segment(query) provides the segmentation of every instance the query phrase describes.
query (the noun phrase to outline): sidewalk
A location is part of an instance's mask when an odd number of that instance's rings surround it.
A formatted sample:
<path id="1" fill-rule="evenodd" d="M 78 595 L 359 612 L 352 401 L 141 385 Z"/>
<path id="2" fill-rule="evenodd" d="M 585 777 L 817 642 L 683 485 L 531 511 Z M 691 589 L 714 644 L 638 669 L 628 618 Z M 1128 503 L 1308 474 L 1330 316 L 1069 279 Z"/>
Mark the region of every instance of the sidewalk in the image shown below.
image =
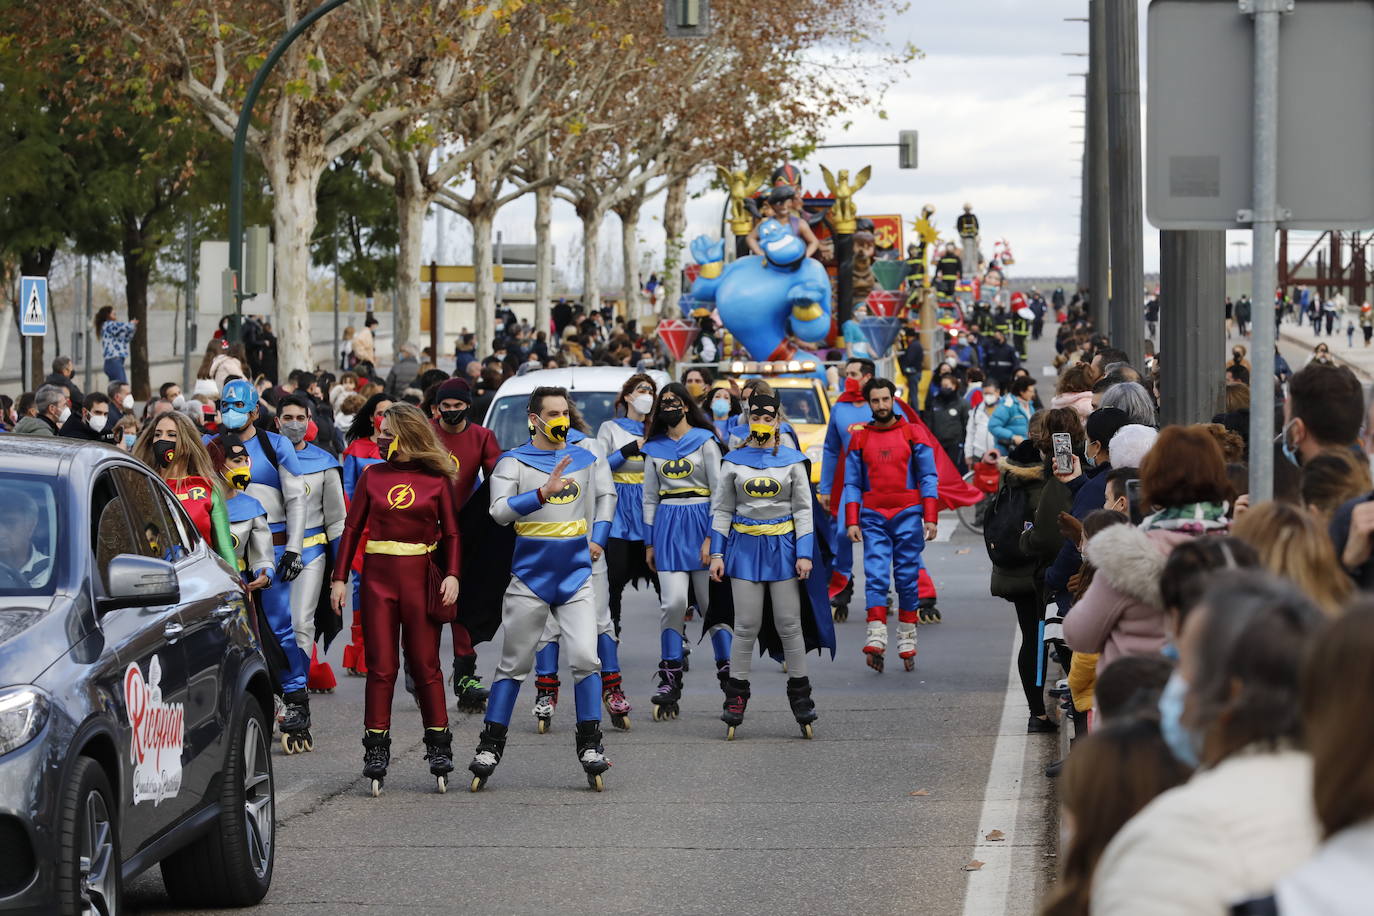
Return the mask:
<path id="1" fill-rule="evenodd" d="M 1279 334 L 1282 352 L 1295 372 L 1302 368 L 1318 343 L 1325 343 L 1336 362 L 1348 366 L 1364 383 L 1374 381 L 1374 345 L 1366 347 L 1357 320 L 1353 347 L 1347 344 L 1347 337 L 1343 323 L 1332 336 L 1314 334 L 1310 324 L 1294 324 L 1287 321 L 1280 324 Z M 1343 322 L 1350 319 L 1346 316 L 1342 316 Z M 1231 343 L 1239 338 L 1232 337 Z"/>

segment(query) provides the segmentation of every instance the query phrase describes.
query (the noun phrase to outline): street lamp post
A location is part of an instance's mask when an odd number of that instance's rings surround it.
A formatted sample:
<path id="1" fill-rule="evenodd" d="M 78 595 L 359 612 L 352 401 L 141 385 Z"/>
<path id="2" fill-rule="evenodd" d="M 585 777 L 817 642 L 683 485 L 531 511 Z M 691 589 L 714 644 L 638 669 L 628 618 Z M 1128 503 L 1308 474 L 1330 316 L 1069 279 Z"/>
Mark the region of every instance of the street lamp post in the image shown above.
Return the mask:
<path id="1" fill-rule="evenodd" d="M 229 335 L 234 341 L 240 340 L 244 295 L 239 285 L 243 264 L 243 190 L 246 144 L 253 109 L 267 78 L 286 51 L 311 25 L 349 0 L 327 0 L 316 9 L 304 17 L 284 35 L 257 71 L 245 97 L 236 128 L 232 153 L 229 210 L 229 272 L 231 280 L 229 288 L 233 302 L 224 304 L 232 307 Z"/>

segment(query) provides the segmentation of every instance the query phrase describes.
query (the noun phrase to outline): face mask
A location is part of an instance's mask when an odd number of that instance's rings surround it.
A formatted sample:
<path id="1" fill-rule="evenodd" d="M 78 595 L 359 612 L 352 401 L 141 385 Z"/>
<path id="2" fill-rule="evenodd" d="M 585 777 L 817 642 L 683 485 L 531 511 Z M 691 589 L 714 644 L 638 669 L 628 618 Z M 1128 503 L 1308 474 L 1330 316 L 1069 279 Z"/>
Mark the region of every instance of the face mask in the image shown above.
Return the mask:
<path id="1" fill-rule="evenodd" d="M 467 407 L 460 409 L 441 411 L 440 415 L 442 423 L 451 427 L 455 427 L 463 423 L 466 418 L 468 411 Z"/>
<path id="2" fill-rule="evenodd" d="M 1180 763 L 1195 768 L 1200 765 L 1198 737 L 1181 722 L 1188 690 L 1187 682 L 1176 669 L 1171 675 L 1159 699 L 1159 707 L 1161 733 L 1172 754 Z"/>
<path id="3" fill-rule="evenodd" d="M 1096 456 L 1088 455 L 1085 449 L 1084 458 L 1084 464 L 1089 468 L 1094 468 L 1097 464 Z"/>
<path id="4" fill-rule="evenodd" d="M 774 428 L 771 424 L 765 423 L 751 423 L 749 427 L 751 437 L 760 441 L 765 441 L 773 435 Z"/>
<path id="5" fill-rule="evenodd" d="M 673 427 L 682 421 L 685 416 L 685 412 L 681 409 L 662 410 L 659 415 L 668 427 Z"/>
<path id="6" fill-rule="evenodd" d="M 131 449 L 134 445 L 137 438 L 136 434 L 130 433 L 126 433 L 123 437 L 123 444 L 126 449 Z"/>
<path id="7" fill-rule="evenodd" d="M 374 414 L 373 420 L 374 430 L 380 434 L 383 418 L 382 414 Z"/>
<path id="8" fill-rule="evenodd" d="M 850 394 L 861 394 L 862 386 L 861 380 L 857 378 L 846 377 L 845 382 L 845 393 Z"/>
<path id="9" fill-rule="evenodd" d="M 131 394 L 124 396 L 121 402 L 121 406 L 124 411 L 131 411 L 134 409 L 135 403 L 134 399 Z"/>
<path id="10" fill-rule="evenodd" d="M 235 490 L 245 490 L 251 481 L 251 469 L 246 467 L 240 467 L 227 470 L 225 475 L 226 479 Z"/>
<path id="11" fill-rule="evenodd" d="M 701 395 L 705 393 L 706 387 L 702 382 L 692 382 L 686 383 L 686 388 L 693 398 L 700 398 Z"/>
<path id="12" fill-rule="evenodd" d="M 382 458 L 390 459 L 396 450 L 396 444 L 393 437 L 380 436 L 375 440 Z"/>
<path id="13" fill-rule="evenodd" d="M 223 425 L 230 430 L 235 430 L 243 428 L 248 424 L 249 415 L 246 411 L 235 409 L 226 409 L 221 412 L 221 420 Z"/>
<path id="14" fill-rule="evenodd" d="M 108 415 L 90 415 L 87 419 L 88 427 L 94 432 L 102 434 L 108 421 Z"/>
<path id="15" fill-rule="evenodd" d="M 633 397 L 630 402 L 633 409 L 642 415 L 646 415 L 651 411 L 653 403 L 653 396 L 646 394 L 640 394 Z"/>
<path id="16" fill-rule="evenodd" d="M 308 422 L 298 421 L 281 421 L 279 425 L 281 433 L 294 445 L 300 444 L 305 438 L 308 426 Z"/>
<path id="17" fill-rule="evenodd" d="M 184 396 L 179 394 L 172 400 L 173 408 L 179 410 L 185 406 L 186 400 Z"/>
<path id="18" fill-rule="evenodd" d="M 60 426 L 64 425 L 71 415 L 71 410 L 69 406 L 62 409 L 57 418 L 57 425 Z"/>
<path id="19" fill-rule="evenodd" d="M 1300 458 L 1295 447 L 1289 442 L 1288 431 L 1296 420 L 1290 420 L 1283 428 L 1280 433 L 1281 447 L 1284 456 L 1294 467 L 1299 467 L 1301 464 Z"/>
<path id="20" fill-rule="evenodd" d="M 154 457 L 159 467 L 164 468 L 170 466 L 176 457 L 176 448 L 175 443 L 169 440 L 157 440 L 153 444 Z"/>
<path id="21" fill-rule="evenodd" d="M 566 440 L 570 429 L 570 419 L 565 416 L 556 418 L 546 423 L 539 417 L 534 418 L 546 437 L 555 442 L 562 442 Z"/>
<path id="22" fill-rule="evenodd" d="M 723 419 L 729 415 L 730 405 L 729 401 L 724 399 L 718 399 L 712 402 L 711 407 L 713 415 L 719 419 Z"/>
<path id="23" fill-rule="evenodd" d="M 951 356 L 946 358 L 945 363 L 948 366 L 952 368 L 957 367 L 958 361 L 956 357 Z"/>

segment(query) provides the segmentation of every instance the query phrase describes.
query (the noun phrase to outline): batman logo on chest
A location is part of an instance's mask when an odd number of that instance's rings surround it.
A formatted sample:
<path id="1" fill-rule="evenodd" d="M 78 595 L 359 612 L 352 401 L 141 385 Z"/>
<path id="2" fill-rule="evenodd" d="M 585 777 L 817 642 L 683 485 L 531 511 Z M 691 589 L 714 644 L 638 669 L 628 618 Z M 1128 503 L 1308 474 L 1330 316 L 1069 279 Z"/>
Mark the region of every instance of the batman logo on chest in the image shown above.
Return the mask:
<path id="1" fill-rule="evenodd" d="M 680 480 L 688 477 L 693 473 L 694 465 L 692 461 L 685 458 L 671 460 L 664 463 L 661 468 L 661 474 L 668 479 Z"/>
<path id="2" fill-rule="evenodd" d="M 748 479 L 744 485 L 744 491 L 747 496 L 759 498 L 777 496 L 781 490 L 781 485 L 776 479 L 771 477 L 760 476 Z"/>
<path id="3" fill-rule="evenodd" d="M 570 479 L 562 489 L 548 497 L 547 502 L 551 504 L 559 505 L 563 505 L 571 503 L 577 500 L 580 495 L 580 488 L 577 482 Z"/>

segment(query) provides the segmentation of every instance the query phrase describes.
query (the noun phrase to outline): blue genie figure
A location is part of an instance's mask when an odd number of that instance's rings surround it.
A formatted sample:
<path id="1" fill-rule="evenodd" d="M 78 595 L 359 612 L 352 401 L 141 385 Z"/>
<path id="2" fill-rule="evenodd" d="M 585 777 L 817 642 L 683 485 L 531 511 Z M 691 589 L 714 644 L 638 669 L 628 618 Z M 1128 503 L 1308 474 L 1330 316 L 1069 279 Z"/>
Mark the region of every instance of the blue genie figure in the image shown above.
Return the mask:
<path id="1" fill-rule="evenodd" d="M 770 218 L 759 225 L 758 239 L 764 255 L 743 257 L 727 265 L 724 261 L 724 243 L 700 236 L 691 243 L 691 252 L 703 269 L 689 292 L 693 305 L 713 302 L 724 325 L 754 359 L 783 359 L 793 355 L 787 344 L 788 331 L 806 342 L 821 342 L 828 336 L 831 326 L 831 288 L 828 274 L 818 260 L 805 257 L 806 243 L 777 221 Z"/>

